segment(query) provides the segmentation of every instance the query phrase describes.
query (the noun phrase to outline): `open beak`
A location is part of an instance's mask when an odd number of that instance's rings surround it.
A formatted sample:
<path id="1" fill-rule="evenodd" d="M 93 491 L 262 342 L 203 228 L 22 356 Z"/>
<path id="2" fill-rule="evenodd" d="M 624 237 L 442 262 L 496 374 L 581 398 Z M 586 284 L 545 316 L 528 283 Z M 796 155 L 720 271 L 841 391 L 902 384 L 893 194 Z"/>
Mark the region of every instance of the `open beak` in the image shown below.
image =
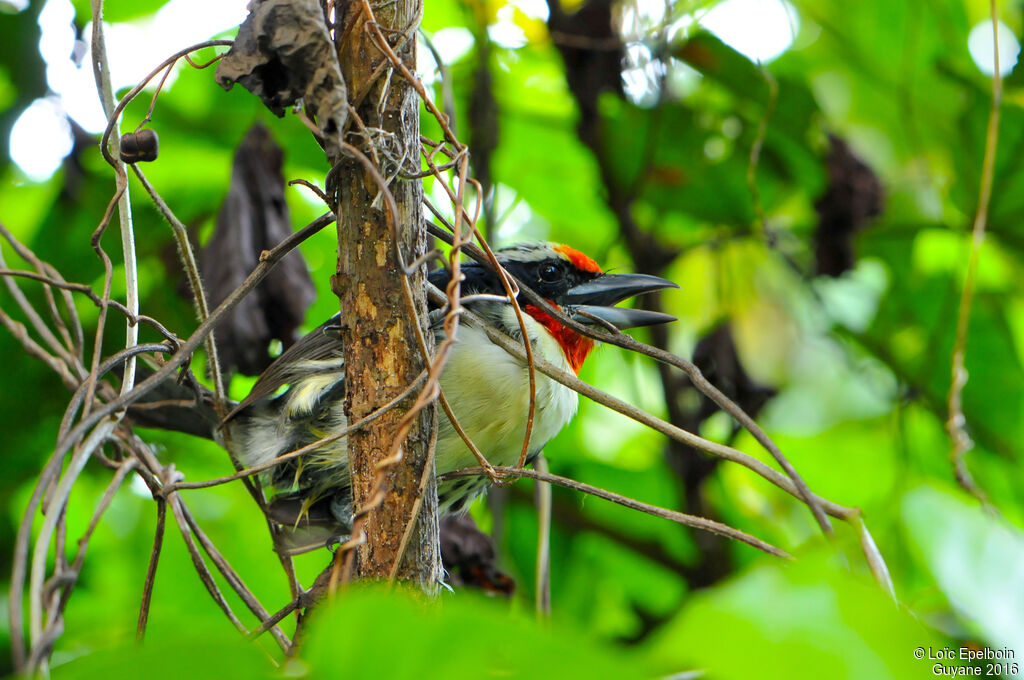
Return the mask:
<path id="1" fill-rule="evenodd" d="M 643 310 L 615 307 L 614 305 L 629 298 L 646 293 L 669 288 L 680 288 L 677 284 L 659 277 L 642 274 L 604 274 L 599 277 L 570 289 L 565 296 L 564 310 L 578 322 L 596 325 L 594 317 L 609 323 L 621 330 L 670 322 L 677 319 L 671 315 Z"/>

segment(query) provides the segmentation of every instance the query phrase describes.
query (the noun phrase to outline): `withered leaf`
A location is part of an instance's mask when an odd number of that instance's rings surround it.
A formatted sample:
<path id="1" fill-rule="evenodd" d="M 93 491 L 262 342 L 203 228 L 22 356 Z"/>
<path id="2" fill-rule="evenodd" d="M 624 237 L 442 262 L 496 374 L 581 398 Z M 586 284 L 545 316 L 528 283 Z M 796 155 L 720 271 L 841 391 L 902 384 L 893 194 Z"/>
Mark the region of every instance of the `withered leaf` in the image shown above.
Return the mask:
<path id="1" fill-rule="evenodd" d="M 258 261 L 262 252 L 272 248 L 293 232 L 284 193 L 285 184 L 282 174 L 283 152 L 262 124 L 257 123 L 248 133 L 235 154 L 229 191 L 218 215 L 215 231 L 200 256 L 200 268 L 211 306 L 216 306 L 241 284 Z M 216 339 L 222 367 L 225 372 L 235 369 L 244 374 L 255 375 L 260 373 L 273 361 L 267 350 L 272 339 L 280 339 L 286 348 L 295 341 L 295 334 L 315 296 L 315 290 L 305 262 L 299 250 L 287 254 L 255 290 L 242 300 L 216 328 Z"/>
<path id="2" fill-rule="evenodd" d="M 218 83 L 228 91 L 237 82 L 261 99 L 268 108 L 281 118 L 287 109 L 301 101 L 316 120 L 320 133 L 320 141 L 329 155 L 335 158 L 340 152 L 338 142 L 347 117 L 347 92 L 333 43 L 327 31 L 322 8 L 316 0 L 252 0 L 248 6 L 249 15 L 241 25 L 234 44 L 218 65 L 215 76 Z"/>
<path id="3" fill-rule="evenodd" d="M 855 154 L 844 140 L 834 135 L 830 135 L 830 149 L 826 158 L 828 184 L 825 193 L 814 203 L 819 219 L 815 238 L 816 274 L 837 277 L 854 266 L 855 259 L 853 240 L 855 233 L 866 226 L 871 219 L 883 211 L 884 199 L 882 185 L 874 171 Z"/>

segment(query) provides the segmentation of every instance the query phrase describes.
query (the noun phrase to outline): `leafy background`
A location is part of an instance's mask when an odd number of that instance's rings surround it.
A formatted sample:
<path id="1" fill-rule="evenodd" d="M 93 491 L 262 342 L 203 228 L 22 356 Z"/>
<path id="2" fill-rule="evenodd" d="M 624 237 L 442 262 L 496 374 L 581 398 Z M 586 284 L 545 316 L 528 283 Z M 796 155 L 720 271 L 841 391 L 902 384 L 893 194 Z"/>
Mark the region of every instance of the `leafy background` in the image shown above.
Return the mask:
<path id="1" fill-rule="evenodd" d="M 527 480 L 477 506 L 472 514 L 497 540 L 501 567 L 518 581 L 517 593 L 507 601 L 459 589 L 431 607 L 375 589 L 353 591 L 319 615 L 295 675 L 477 677 L 482 674 L 651 677 L 704 668 L 710 677 L 926 677 L 933 663 L 913 658 L 915 647 L 1010 646 L 1024 656 L 1024 480 L 1019 442 L 1024 438 L 1024 300 L 1020 257 L 1024 242 L 1024 66 L 1006 77 L 993 195 L 968 343 L 965 415 L 976 444 L 967 464 L 1001 515 L 986 513 L 954 484 L 944 424 L 956 314 L 978 194 L 991 82 L 967 53 L 968 31 L 988 16 L 987 2 L 797 1 L 790 9 L 800 21 L 791 48 L 765 66 L 778 94 L 755 63 L 701 28 L 700 18 L 717 3 L 680 1 L 661 7 L 596 3 L 631 39 L 623 65 L 615 58 L 583 92 L 571 87 L 554 36 L 590 28 L 581 19 L 549 30 L 543 9 L 531 4 L 427 0 L 423 28 L 453 61 L 448 64 L 460 135 L 473 146 L 476 174 L 488 173 L 496 191 L 489 236 L 498 245 L 536 237 L 569 242 L 616 270 L 659 269 L 683 287 L 660 300 L 679 320 L 661 342 L 685 356 L 725 320 L 749 384 L 764 388 L 760 421 L 817 493 L 861 509 L 892 572 L 899 607 L 871 582 L 851 529 L 840 525 L 834 545 L 823 541 L 805 507 L 736 466 L 702 464 L 695 454 L 673 450 L 660 436 L 591 402 L 545 450 L 553 471 L 670 508 L 695 508 L 795 552 L 798 562 L 784 566 L 743 546 L 697 537 L 678 526 L 556 489 L 552 535 L 552 621 L 537 622 L 532 612 L 538 522 Z M 257 644 L 241 641 L 207 597 L 179 540 L 169 534 L 157 579 L 147 643 L 131 647 L 156 510 L 142 484 L 123 488 L 95 536 L 52 663 L 54 675 L 276 676 Z M 70 279 L 98 285 L 103 270 L 86 245 L 113 189 L 112 177 L 96 150 L 96 136 L 76 129 L 74 149 L 51 179 L 29 179 L 6 154 L 12 123 L 47 88 L 37 22 L 43 3 L 0 14 L 0 221 Z M 253 122 L 263 121 L 286 151 L 285 177 L 323 181 L 323 154 L 295 118 L 276 119 L 240 87 L 225 94 L 207 72 L 184 68 L 160 99 L 153 122 L 161 137 L 161 157 L 145 171 L 180 217 L 205 241 L 227 189 L 233 151 Z M 3 474 L 0 478 L 0 573 L 9 574 L 14 532 L 69 397 L 55 377 L 0 332 Z M 269 610 L 285 605 L 287 592 L 261 518 L 240 485 L 188 492 L 196 516 Z M 828 190 L 829 135 L 840 137 L 882 182 L 885 209 L 839 240 L 854 247 L 854 265 L 839 277 L 815 276 L 822 219 L 815 204 Z M 133 186 L 144 310 L 185 336 L 196 324 L 181 296 L 169 229 Z M 693 395 L 638 357 L 604 347 L 586 364 L 580 377 L 666 418 L 694 412 Z M 143 432 L 190 480 L 230 473 L 228 457 L 212 444 L 156 431 Z M 328 229 L 302 247 L 320 294 L 306 318 L 310 329 L 333 312 L 334 236 Z M 82 532 L 107 476 L 89 468 L 71 503 L 69 541 Z M 764 458 L 758 445 L 718 414 L 699 420 L 700 433 Z M 115 1 L 106 6 L 110 22 L 146 21 L 163 3 Z M 321 209 L 298 187 L 287 194 L 294 224 L 305 224 Z M 761 207 L 749 185 L 750 151 L 763 121 L 767 128 L 755 177 Z M 999 17 L 1019 37 L 1021 5 L 1007 4 Z M 307 584 L 327 560 L 316 553 L 299 562 Z M 420 63 L 439 101 L 442 87 L 423 48 Z M 74 25 L 81 31 L 89 19 L 88 3 L 75 1 Z M 148 100 L 129 106 L 126 127 L 142 119 Z M 243 396 L 251 379 L 235 378 L 232 393 Z M 759 209 L 775 239 L 766 245 Z M 96 311 L 84 301 L 78 311 L 92 321 Z"/>

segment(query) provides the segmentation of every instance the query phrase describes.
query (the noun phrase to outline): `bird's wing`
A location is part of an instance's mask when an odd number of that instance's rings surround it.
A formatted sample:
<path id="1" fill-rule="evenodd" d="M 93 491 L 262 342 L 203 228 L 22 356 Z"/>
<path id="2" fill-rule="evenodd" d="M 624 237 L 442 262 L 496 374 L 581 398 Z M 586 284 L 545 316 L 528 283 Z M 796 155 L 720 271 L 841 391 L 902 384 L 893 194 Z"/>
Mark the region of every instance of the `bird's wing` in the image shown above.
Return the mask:
<path id="1" fill-rule="evenodd" d="M 310 362 L 328 362 L 337 363 L 338 368 L 343 367 L 343 345 L 337 331 L 340 315 L 336 315 L 329 320 L 300 339 L 278 357 L 260 376 L 248 396 L 233 409 L 225 418 L 225 422 L 229 421 L 250 405 L 274 395 L 282 386 L 290 384 L 297 378 L 310 372 Z"/>
<path id="2" fill-rule="evenodd" d="M 308 378 L 314 374 L 336 372 L 343 369 L 344 348 L 338 333 L 340 314 L 335 316 L 299 340 L 279 356 L 260 376 L 247 397 L 242 401 L 225 417 L 224 422 L 228 422 L 251 405 L 274 395 L 282 386 L 294 384 L 299 379 Z M 463 283 L 474 291 L 483 285 L 487 276 L 494 277 L 493 273 L 474 263 L 468 263 L 462 268 L 467 280 Z M 450 272 L 444 268 L 429 273 L 428 280 L 443 289 L 450 278 Z M 336 381 L 322 383 L 322 392 L 337 388 Z M 435 322 L 439 327 L 439 322 L 432 320 L 432 326 Z"/>

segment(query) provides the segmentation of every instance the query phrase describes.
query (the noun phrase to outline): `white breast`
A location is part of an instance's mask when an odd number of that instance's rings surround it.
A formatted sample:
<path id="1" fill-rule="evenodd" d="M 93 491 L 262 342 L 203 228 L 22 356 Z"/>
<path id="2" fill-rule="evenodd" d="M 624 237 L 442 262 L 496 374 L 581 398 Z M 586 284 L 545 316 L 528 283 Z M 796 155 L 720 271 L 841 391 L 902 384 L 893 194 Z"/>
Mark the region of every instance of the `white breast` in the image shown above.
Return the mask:
<path id="1" fill-rule="evenodd" d="M 529 407 L 529 379 L 526 364 L 491 342 L 483 330 L 464 324 L 459 327 L 458 337 L 441 377 L 441 386 L 461 426 L 492 465 L 512 465 L 517 462 L 522 447 Z M 529 453 L 536 453 L 573 417 L 578 405 L 577 393 L 536 371 L 536 409 Z M 438 474 L 478 464 L 471 451 L 467 448 L 446 417 L 439 416 L 440 426 L 436 458 L 436 469 Z M 542 326 L 527 316 L 526 321 L 533 352 L 567 371 L 572 370 L 557 342 Z M 514 313 L 508 308 L 508 323 L 515 324 Z"/>

